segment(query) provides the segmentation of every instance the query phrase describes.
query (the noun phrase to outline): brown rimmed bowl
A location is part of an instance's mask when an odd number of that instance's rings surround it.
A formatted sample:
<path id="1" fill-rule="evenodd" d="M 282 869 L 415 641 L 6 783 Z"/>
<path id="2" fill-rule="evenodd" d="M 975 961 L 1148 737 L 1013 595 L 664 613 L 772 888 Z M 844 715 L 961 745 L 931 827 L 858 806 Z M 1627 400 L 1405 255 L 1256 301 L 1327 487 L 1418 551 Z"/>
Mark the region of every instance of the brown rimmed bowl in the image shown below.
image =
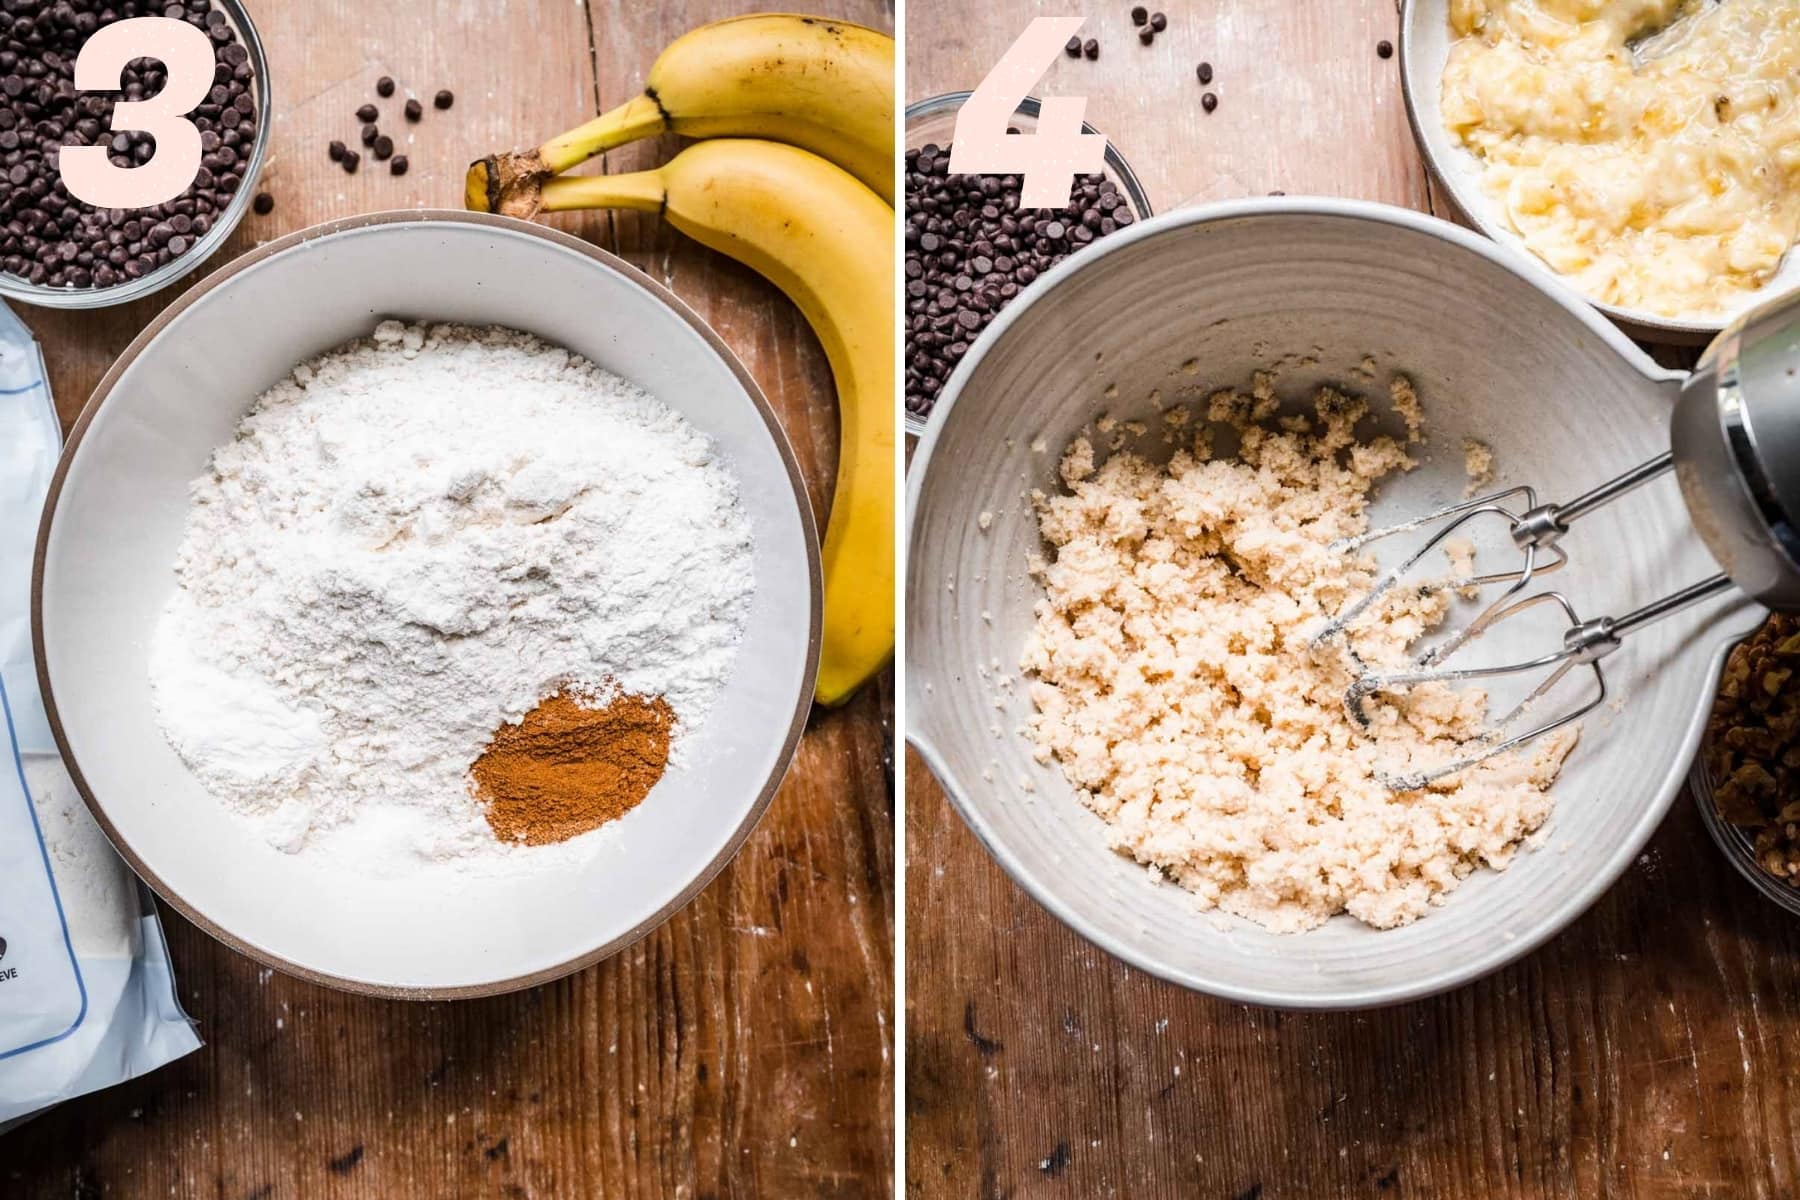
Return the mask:
<path id="1" fill-rule="evenodd" d="M 271 967 L 324 984 L 367 993 L 425 999 L 495 994 L 551 980 L 619 951 L 682 907 L 729 861 L 767 807 L 792 757 L 811 703 L 820 637 L 820 567 L 816 533 L 797 463 L 765 397 L 719 337 L 673 295 L 615 257 L 562 233 L 509 219 L 457 212 L 405 211 L 351 218 L 284 237 L 226 266 L 185 294 L 135 340 L 103 379 L 75 427 L 54 478 L 39 532 L 32 605 L 38 673 L 53 731 L 77 785 L 114 846 L 163 899 L 214 936 Z M 188 508 L 187 487 L 258 395 L 303 360 L 361 335 L 387 317 L 516 327 L 563 346 L 644 387 L 712 438 L 735 469 L 755 534 L 756 593 L 736 668 L 687 756 L 634 811 L 536 867 L 480 875 L 434 866 L 375 879 L 310 853 L 282 853 L 205 791 L 162 736 L 152 705 L 146 658 L 151 632 L 175 585 L 172 563 Z"/>

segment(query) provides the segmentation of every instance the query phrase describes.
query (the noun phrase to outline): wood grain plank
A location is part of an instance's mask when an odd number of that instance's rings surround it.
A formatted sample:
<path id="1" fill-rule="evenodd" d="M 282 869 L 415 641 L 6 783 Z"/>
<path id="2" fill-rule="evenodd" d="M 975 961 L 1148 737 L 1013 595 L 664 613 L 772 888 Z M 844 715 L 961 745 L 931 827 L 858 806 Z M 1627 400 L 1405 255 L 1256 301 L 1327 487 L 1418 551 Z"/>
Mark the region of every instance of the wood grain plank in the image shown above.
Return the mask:
<path id="1" fill-rule="evenodd" d="M 1627 876 L 1567 932 L 1520 964 L 1444 998 L 1368 1013 L 1310 1014 L 1258 1010 L 1194 995 L 1127 968 L 1063 928 L 1003 875 L 954 813 L 919 758 L 906 762 L 907 962 L 907 1195 L 918 1198 L 1100 1196 L 1281 1200 L 1335 1197 L 1782 1197 L 1796 1194 L 1800 1103 L 1792 1083 L 1800 1009 L 1795 923 L 1759 899 L 1715 852 L 1686 797 Z M 1124 3 L 1091 8 L 1083 34 L 1103 43 L 1098 62 L 1058 59 L 1041 91 L 1089 96 L 1089 119 L 1119 145 L 1162 211 L 1190 201 L 1279 190 L 1363 197 L 1452 215 L 1441 196 L 1433 199 L 1407 129 L 1395 61 L 1377 58 L 1375 42 L 1396 36 L 1393 0 L 1201 2 L 1169 7 L 1170 29 L 1148 49 L 1136 43 Z M 1001 0 L 975 12 L 950 0 L 909 3 L 908 99 L 971 86 L 1032 14 L 1068 11 L 1036 0 Z M 1202 58 L 1214 64 L 1218 111 L 1204 115 L 1193 68 Z M 1691 364 L 1692 351 L 1658 350 L 1659 361 Z"/>
<path id="2" fill-rule="evenodd" d="M 167 924 L 182 995 L 208 1043 L 200 1053 L 140 1081 L 63 1106 L 7 1138 L 0 1196 L 354 1197 L 383 1196 L 637 1197 L 880 1196 L 892 1190 L 893 775 L 891 681 L 835 712 L 814 714 L 785 785 L 735 863 L 671 922 L 612 960 L 554 984 L 512 996 L 447 1004 L 409 1004 L 346 996 L 261 970 L 175 917 Z M 214 265 L 260 241 L 325 219 L 386 208 L 460 205 L 463 169 L 476 154 L 544 138 L 635 92 L 658 48 L 690 26 L 742 6 L 713 3 L 672 11 L 643 5 L 447 0 L 373 7 L 341 0 L 255 4 L 277 94 L 272 162 L 263 183 L 278 205 L 269 218 L 248 218 Z M 758 278 L 644 220 L 619 229 L 603 215 L 581 215 L 557 222 L 622 253 L 683 296 L 745 361 L 789 429 L 819 515 L 828 499 L 836 436 L 833 393 L 823 359 L 791 305 Z M 70 422 L 110 361 L 174 291 L 123 309 L 73 315 L 24 310 L 48 355 L 61 414 Z M 386 130 L 406 130 L 411 173 L 396 179 L 368 160 L 353 178 L 327 160 L 326 141 L 356 137 L 353 113 L 385 73 L 427 98 L 425 120 L 405 127 L 395 97 Z M 891 11 L 871 0 L 842 7 L 846 16 L 891 29 Z M 458 95 L 450 113 L 433 111 L 428 98 L 442 86 Z M 674 149 L 668 141 L 636 153 L 633 164 Z"/>
<path id="3" fill-rule="evenodd" d="M 1088 122 L 1108 136 L 1146 187 L 1156 212 L 1209 200 L 1282 191 L 1292 194 L 1352 195 L 1424 209 L 1424 183 L 1406 121 L 1396 61 L 1377 58 L 1376 42 L 1394 37 L 1398 18 L 1392 0 L 1340 0 L 1327 6 L 1295 0 L 1197 0 L 1169 8 L 1169 26 L 1148 48 L 1139 43 L 1125 3 L 1088 7 L 1080 36 L 1101 42 L 1098 60 L 1057 58 L 1033 94 L 1086 96 Z M 908 6 L 907 100 L 912 102 L 945 92 L 972 89 L 1034 15 L 1068 15 L 1069 7 L 1046 0 L 1004 0 L 973 12 L 951 0 L 914 0 Z M 1195 70 L 1203 60 L 1214 67 L 1214 82 L 1201 86 Z M 1200 96 L 1209 89 L 1220 98 L 1216 112 L 1204 112 Z"/>

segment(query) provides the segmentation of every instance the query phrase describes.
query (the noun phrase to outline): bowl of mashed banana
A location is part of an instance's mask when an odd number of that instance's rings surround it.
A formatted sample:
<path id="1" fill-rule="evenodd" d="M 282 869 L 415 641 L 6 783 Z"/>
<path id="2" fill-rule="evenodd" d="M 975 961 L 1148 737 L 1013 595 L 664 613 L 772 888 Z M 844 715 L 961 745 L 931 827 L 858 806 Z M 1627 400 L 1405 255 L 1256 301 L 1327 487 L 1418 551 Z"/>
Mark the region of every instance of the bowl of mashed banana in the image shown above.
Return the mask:
<path id="1" fill-rule="evenodd" d="M 1800 7 L 1791 0 L 1405 0 L 1400 53 L 1409 115 L 1429 167 L 1468 222 L 1573 287 L 1633 333 L 1662 340 L 1705 341 L 1748 305 L 1800 284 L 1800 269 L 1788 252 L 1800 231 Z"/>

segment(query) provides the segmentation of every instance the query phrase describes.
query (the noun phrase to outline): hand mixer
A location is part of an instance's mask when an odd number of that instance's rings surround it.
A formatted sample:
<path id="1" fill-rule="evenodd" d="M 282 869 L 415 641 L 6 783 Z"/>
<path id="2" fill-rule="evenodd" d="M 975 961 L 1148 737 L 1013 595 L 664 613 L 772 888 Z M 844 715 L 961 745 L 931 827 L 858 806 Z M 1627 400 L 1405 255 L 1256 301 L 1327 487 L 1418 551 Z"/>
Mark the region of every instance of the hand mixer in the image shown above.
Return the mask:
<path id="1" fill-rule="evenodd" d="M 1767 607 L 1800 611 L 1800 295 L 1789 295 L 1749 311 L 1717 336 L 1683 386 L 1671 420 L 1670 450 L 1565 503 L 1542 503 L 1530 486 L 1514 486 L 1336 544 L 1347 554 L 1379 539 L 1431 529 L 1418 550 L 1378 577 L 1371 591 L 1345 607 L 1314 637 L 1316 644 L 1339 636 L 1451 537 L 1483 517 L 1502 521 L 1523 560 L 1516 569 L 1419 584 L 1424 589 L 1464 592 L 1502 584 L 1505 589 L 1472 620 L 1417 657 L 1405 670 L 1360 672 L 1345 694 L 1346 709 L 1365 728 L 1371 721 L 1365 704 L 1371 696 L 1425 684 L 1541 673 L 1544 678 L 1458 760 L 1437 767 L 1381 776 L 1396 791 L 1414 790 L 1578 721 L 1607 700 L 1603 661 L 1634 631 L 1736 587 Z M 1621 615 L 1582 619 L 1573 603 L 1558 590 L 1532 590 L 1536 580 L 1569 562 L 1560 540 L 1574 522 L 1672 470 L 1677 478 L 1692 525 L 1722 571 Z M 1512 664 L 1457 667 L 1447 660 L 1502 622 L 1543 607 L 1567 620 L 1560 645 Z M 1521 733 L 1508 732 L 1571 672 L 1586 667 L 1595 685 L 1580 704 L 1551 713 Z"/>

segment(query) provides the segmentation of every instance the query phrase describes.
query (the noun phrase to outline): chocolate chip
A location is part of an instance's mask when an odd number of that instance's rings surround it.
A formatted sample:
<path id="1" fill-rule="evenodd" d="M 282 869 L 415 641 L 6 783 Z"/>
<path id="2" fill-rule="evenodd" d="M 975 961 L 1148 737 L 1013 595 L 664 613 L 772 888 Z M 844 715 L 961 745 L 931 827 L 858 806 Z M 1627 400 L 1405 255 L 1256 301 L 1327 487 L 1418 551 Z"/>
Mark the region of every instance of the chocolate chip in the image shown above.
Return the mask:
<path id="1" fill-rule="evenodd" d="M 1148 12 L 1146 8 L 1142 6 L 1136 6 L 1131 9 L 1130 14 L 1131 21 L 1134 26 L 1141 26 L 1145 25 L 1148 19 Z"/>
<path id="2" fill-rule="evenodd" d="M 1065 51 L 1068 56 L 1072 58 L 1080 58 L 1082 53 L 1082 40 L 1078 37 L 1071 37 L 1065 45 Z"/>
<path id="3" fill-rule="evenodd" d="M 382 76 L 377 81 L 375 86 L 378 96 L 385 98 L 391 97 L 394 93 L 396 87 L 395 82 L 390 76 Z"/>
<path id="4" fill-rule="evenodd" d="M 1382 59 L 1390 59 L 1394 53 L 1394 49 L 1393 45 L 1389 40 L 1384 39 L 1378 42 L 1376 49 L 1377 55 Z"/>
<path id="5" fill-rule="evenodd" d="M 437 91 L 433 100 L 434 107 L 440 110 L 446 110 L 452 107 L 454 100 L 454 95 L 449 89 Z"/>
<path id="6" fill-rule="evenodd" d="M 1100 48 L 1097 40 L 1090 38 L 1083 44 L 1083 52 L 1086 58 L 1090 60 L 1094 60 L 1098 58 Z"/>
<path id="7" fill-rule="evenodd" d="M 378 127 L 372 123 L 362 125 L 360 133 L 360 141 L 365 146 L 372 146 L 379 135 Z"/>
<path id="8" fill-rule="evenodd" d="M 344 142 L 337 140 L 332 140 L 328 146 L 328 153 L 331 160 L 340 163 L 347 152 L 347 148 Z"/>
<path id="9" fill-rule="evenodd" d="M 1155 35 L 1155 31 L 1151 28 L 1147 26 L 1138 31 L 1138 38 L 1142 44 L 1147 46 L 1153 43 Z"/>
<path id="10" fill-rule="evenodd" d="M 367 124 L 373 123 L 378 119 L 379 111 L 373 103 L 366 103 L 357 109 L 355 115 L 358 121 Z"/>
<path id="11" fill-rule="evenodd" d="M 371 151 L 376 160 L 386 160 L 393 154 L 394 145 L 392 138 L 386 135 L 379 135 L 372 144 Z"/>
<path id="12" fill-rule="evenodd" d="M 356 173 L 360 163 L 360 154 L 353 150 L 346 150 L 342 160 L 343 169 L 350 174 Z"/>
<path id="13" fill-rule="evenodd" d="M 415 98 L 409 98 L 404 104 L 404 114 L 406 119 L 411 122 L 418 122 L 421 118 L 423 109 L 419 100 Z"/>
<path id="14" fill-rule="evenodd" d="M 1218 106 L 1219 101 L 1215 93 L 1210 91 L 1203 93 L 1201 98 L 1202 108 L 1209 114 L 1215 111 Z"/>
<path id="15" fill-rule="evenodd" d="M 254 212 L 259 215 L 266 215 L 271 212 L 274 206 L 274 200 L 271 194 L 266 192 L 258 192 L 253 199 L 252 207 Z"/>
<path id="16" fill-rule="evenodd" d="M 397 176 L 405 175 L 409 168 L 409 161 L 406 155 L 396 155 L 390 163 L 390 171 L 392 175 Z"/>
<path id="17" fill-rule="evenodd" d="M 1163 32 L 1167 28 L 1168 20 L 1165 13 L 1157 12 L 1150 16 L 1150 27 L 1157 33 Z"/>
<path id="18" fill-rule="evenodd" d="M 1213 66 L 1208 62 L 1201 62 L 1196 69 L 1197 77 L 1200 84 L 1205 85 L 1212 83 L 1214 76 Z"/>

